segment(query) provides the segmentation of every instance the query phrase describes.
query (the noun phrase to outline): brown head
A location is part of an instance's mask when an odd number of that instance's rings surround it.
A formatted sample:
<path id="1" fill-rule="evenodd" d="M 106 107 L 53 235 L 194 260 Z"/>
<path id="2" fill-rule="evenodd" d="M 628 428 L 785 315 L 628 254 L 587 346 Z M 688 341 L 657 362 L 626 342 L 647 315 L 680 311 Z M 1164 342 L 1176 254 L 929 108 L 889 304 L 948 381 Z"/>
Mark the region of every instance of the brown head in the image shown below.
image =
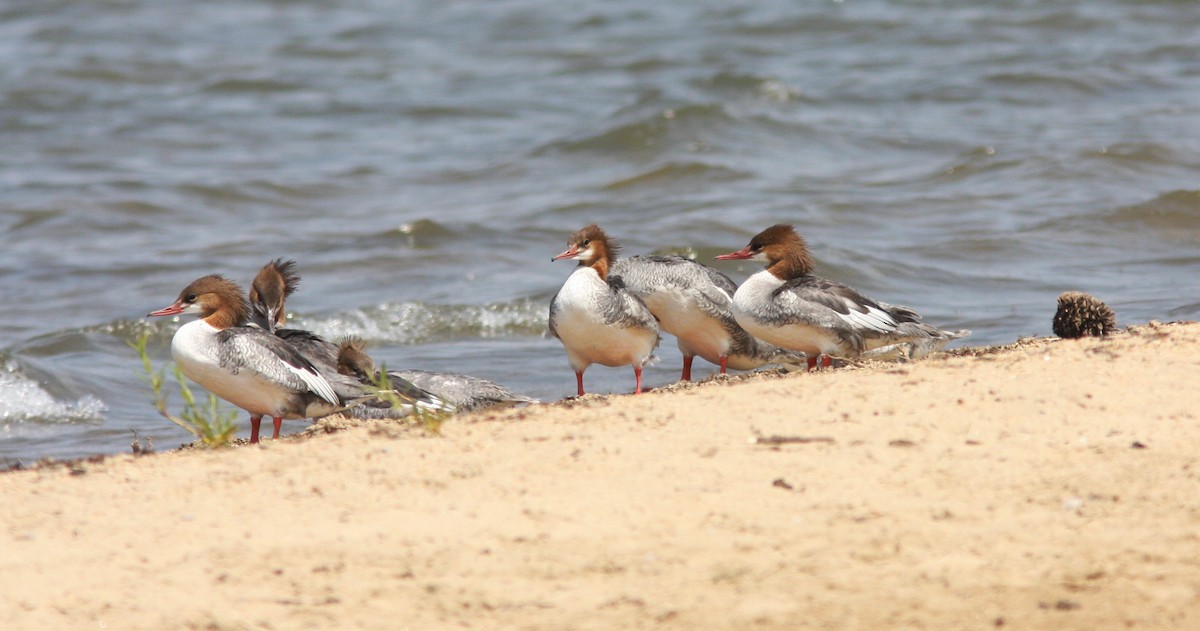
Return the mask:
<path id="1" fill-rule="evenodd" d="M 803 237 L 796 232 L 793 226 L 785 224 L 777 224 L 766 229 L 754 236 L 746 247 L 738 251 L 717 256 L 716 260 L 732 260 L 747 259 L 767 262 L 767 269 L 778 278 L 785 280 L 811 274 L 815 266 Z"/>
<path id="2" fill-rule="evenodd" d="M 296 261 L 279 258 L 266 264 L 255 277 L 249 293 L 249 299 L 254 323 L 272 332 L 286 324 L 286 300 L 298 287 L 301 276 L 295 271 Z"/>
<path id="3" fill-rule="evenodd" d="M 237 284 L 219 275 L 209 275 L 200 278 L 190 284 L 181 291 L 178 298 L 172 305 L 148 314 L 148 316 L 163 316 L 196 313 L 215 328 L 222 329 L 245 324 L 249 318 L 249 309 L 241 289 Z"/>
<path id="4" fill-rule="evenodd" d="M 365 351 L 365 344 L 360 338 L 348 337 L 340 341 L 337 359 L 337 367 L 340 374 L 354 378 L 363 383 L 369 383 L 375 379 L 376 369 L 374 360 Z"/>
<path id="5" fill-rule="evenodd" d="M 608 270 L 612 261 L 616 259 L 620 249 L 619 244 L 607 236 L 602 229 L 595 224 L 590 224 L 573 234 L 568 240 L 568 249 L 560 254 L 552 258 L 552 261 L 567 259 L 578 260 L 580 265 L 593 267 L 602 278 L 607 278 Z"/>

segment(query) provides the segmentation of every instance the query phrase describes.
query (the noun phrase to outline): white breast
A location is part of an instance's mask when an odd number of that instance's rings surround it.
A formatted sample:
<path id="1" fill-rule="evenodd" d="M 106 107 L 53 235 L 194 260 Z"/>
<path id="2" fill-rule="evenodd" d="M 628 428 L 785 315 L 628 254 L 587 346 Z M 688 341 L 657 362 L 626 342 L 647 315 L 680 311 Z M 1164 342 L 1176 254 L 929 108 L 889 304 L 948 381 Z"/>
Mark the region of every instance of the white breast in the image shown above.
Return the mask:
<path id="1" fill-rule="evenodd" d="M 288 415 L 287 405 L 296 394 L 285 387 L 267 381 L 254 371 L 244 367 L 235 373 L 219 365 L 218 331 L 203 320 L 197 320 L 183 325 L 174 336 L 172 342 L 172 356 L 186 376 L 217 396 L 253 414 L 302 418 L 294 414 Z"/>
<path id="2" fill-rule="evenodd" d="M 709 315 L 696 301 L 696 297 L 693 291 L 675 287 L 664 287 L 644 296 L 644 300 L 653 313 L 659 318 L 661 328 L 677 337 L 680 350 L 686 354 L 697 355 L 713 363 L 718 363 L 721 356 L 727 355 L 732 343 L 731 337 L 720 320 Z"/>
<path id="3" fill-rule="evenodd" d="M 594 362 L 608 366 L 645 365 L 658 341 L 657 327 L 628 326 L 606 322 L 605 313 L 612 308 L 612 298 L 607 283 L 590 267 L 580 267 L 567 279 L 555 300 L 555 329 L 567 352 L 572 368 L 579 372 Z"/>
<path id="4" fill-rule="evenodd" d="M 785 283 L 766 270 L 753 274 L 740 286 L 733 299 L 733 312 L 737 323 L 753 336 L 779 347 L 815 355 L 823 353 L 837 354 L 841 346 L 835 334 L 828 329 L 805 322 L 802 317 L 803 307 L 795 297 L 785 292 L 776 297 L 773 292 Z"/>

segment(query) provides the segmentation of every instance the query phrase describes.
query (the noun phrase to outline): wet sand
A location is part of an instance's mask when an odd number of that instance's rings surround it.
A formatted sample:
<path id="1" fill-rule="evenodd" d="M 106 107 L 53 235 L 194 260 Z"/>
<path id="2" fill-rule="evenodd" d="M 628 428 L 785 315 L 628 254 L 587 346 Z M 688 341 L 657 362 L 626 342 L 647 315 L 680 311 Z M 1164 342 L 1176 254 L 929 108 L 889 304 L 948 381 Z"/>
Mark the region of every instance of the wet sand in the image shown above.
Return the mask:
<path id="1" fill-rule="evenodd" d="M 1027 340 L 999 349 L 970 349 L 917 362 L 743 379 L 460 417 L 445 424 L 440 439 L 416 429 L 377 424 L 324 434 L 325 421 L 306 436 L 250 447 L 120 456 L 0 474 L 0 629 L 269 629 L 386 628 L 631 629 L 1200 628 L 1200 324 L 1144 326 L 1101 340 Z"/>

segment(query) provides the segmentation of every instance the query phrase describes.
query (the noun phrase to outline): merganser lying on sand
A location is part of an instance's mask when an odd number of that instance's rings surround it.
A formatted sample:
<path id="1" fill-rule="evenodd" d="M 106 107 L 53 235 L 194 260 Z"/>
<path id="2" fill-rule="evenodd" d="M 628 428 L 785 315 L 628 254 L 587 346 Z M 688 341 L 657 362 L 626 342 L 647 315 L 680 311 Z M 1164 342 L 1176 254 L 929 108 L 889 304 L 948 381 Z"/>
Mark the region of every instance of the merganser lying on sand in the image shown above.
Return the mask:
<path id="1" fill-rule="evenodd" d="M 549 330 L 565 347 L 569 362 L 576 375 L 579 396 L 584 394 L 583 373 L 593 362 L 613 367 L 633 365 L 636 381 L 635 393 L 642 393 L 642 368 L 659 342 L 658 325 L 653 315 L 644 302 L 628 290 L 618 278 L 610 276 L 609 271 L 620 247 L 593 223 L 573 234 L 568 241 L 568 249 L 550 260 L 554 261 L 568 259 L 580 261 L 578 266 L 551 301 L 549 316 Z"/>
<path id="2" fill-rule="evenodd" d="M 514 393 L 506 387 L 484 379 L 461 374 L 432 372 L 419 370 L 387 371 L 389 383 L 394 383 L 398 380 L 410 382 L 454 406 L 460 413 L 495 407 L 507 407 L 524 403 L 538 403 L 536 399 Z M 355 339 L 346 339 L 339 344 L 338 369 L 342 374 L 354 377 L 364 384 L 378 384 L 382 380 L 374 361 L 365 351 L 363 341 Z"/>
<path id="3" fill-rule="evenodd" d="M 803 238 L 789 225 L 779 224 L 762 231 L 743 249 L 715 257 L 719 260 L 751 259 L 766 262 L 767 268 L 752 275 L 738 288 L 733 298 L 733 314 L 738 323 L 754 336 L 781 347 L 803 352 L 809 356 L 809 369 L 815 366 L 819 356 L 824 356 L 823 366 L 831 366 L 831 357 L 854 359 L 867 352 L 905 344 L 911 346 L 910 354 L 924 354 L 941 347 L 950 341 L 968 335 L 969 331 L 944 331 L 922 323 L 919 315 L 909 308 L 874 301 L 839 283 L 812 275 L 814 264 Z"/>

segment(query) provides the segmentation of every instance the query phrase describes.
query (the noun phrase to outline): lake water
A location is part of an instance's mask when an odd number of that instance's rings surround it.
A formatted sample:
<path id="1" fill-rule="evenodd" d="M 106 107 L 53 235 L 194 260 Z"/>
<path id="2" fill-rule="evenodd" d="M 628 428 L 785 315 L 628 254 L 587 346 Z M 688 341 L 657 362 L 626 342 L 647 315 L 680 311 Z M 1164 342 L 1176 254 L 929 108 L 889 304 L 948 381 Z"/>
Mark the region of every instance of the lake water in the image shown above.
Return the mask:
<path id="1" fill-rule="evenodd" d="M 169 363 L 169 340 L 178 323 L 143 318 L 200 275 L 220 272 L 245 284 L 269 258 L 297 259 L 305 279 L 289 305 L 297 325 L 328 336 L 359 335 L 388 366 L 469 372 L 549 401 L 573 394 L 575 382 L 559 342 L 544 336 L 548 301 L 572 268 L 550 262 L 573 230 L 596 221 L 633 253 L 687 251 L 703 261 L 741 246 L 770 223 L 792 222 L 807 236 L 822 275 L 845 282 L 878 299 L 912 306 L 941 328 L 975 330 L 967 344 L 1005 343 L 1024 335 L 1047 335 L 1059 291 L 1090 291 L 1113 306 L 1121 324 L 1200 317 L 1200 13 L 1193 2 L 980 0 L 958 2 L 859 0 L 829 2 L 664 0 L 659 2 L 290 0 L 8 0 L 0 12 L 0 463 L 126 451 L 135 431 L 168 449 L 188 437 L 154 412 L 128 341 L 149 328 L 157 364 Z M 586 374 L 592 392 L 629 391 L 633 371 L 596 366 Z M 650 386 L 677 378 L 679 354 L 669 337 L 646 376 Z M 757 265 L 719 264 L 739 282 Z"/>

